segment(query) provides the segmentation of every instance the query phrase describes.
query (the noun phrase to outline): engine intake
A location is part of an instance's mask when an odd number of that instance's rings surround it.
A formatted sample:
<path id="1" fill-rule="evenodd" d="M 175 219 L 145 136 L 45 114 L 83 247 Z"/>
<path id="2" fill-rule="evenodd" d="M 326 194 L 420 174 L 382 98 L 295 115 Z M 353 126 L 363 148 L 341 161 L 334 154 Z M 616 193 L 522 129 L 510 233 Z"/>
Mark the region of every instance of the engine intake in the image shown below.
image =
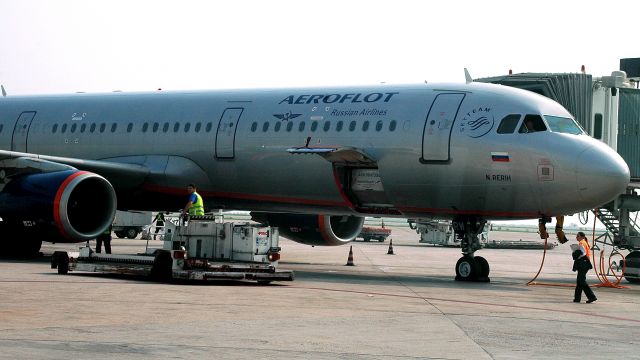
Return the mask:
<path id="1" fill-rule="evenodd" d="M 80 242 L 95 238 L 109 227 L 116 212 L 116 197 L 114 189 L 106 179 L 96 174 L 84 171 L 72 170 L 33 174 L 12 178 L 0 192 L 0 223 L 3 231 L 33 240 L 53 242 Z"/>
<path id="2" fill-rule="evenodd" d="M 329 246 L 343 245 L 354 240 L 362 229 L 364 222 L 364 218 L 353 216 L 306 215 L 300 214 L 291 214 L 269 213 L 251 212 L 252 220 L 271 226 L 278 226 L 280 235 L 290 239 L 296 242 L 308 245 Z"/>

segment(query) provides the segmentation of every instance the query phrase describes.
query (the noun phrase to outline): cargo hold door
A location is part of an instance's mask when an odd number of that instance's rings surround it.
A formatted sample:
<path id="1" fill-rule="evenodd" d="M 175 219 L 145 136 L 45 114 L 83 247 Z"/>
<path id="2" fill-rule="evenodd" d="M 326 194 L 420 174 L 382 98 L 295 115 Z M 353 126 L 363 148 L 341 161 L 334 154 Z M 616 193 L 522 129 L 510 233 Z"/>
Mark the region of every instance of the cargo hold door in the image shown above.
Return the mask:
<path id="1" fill-rule="evenodd" d="M 22 112 L 17 120 L 13 131 L 11 149 L 12 151 L 23 152 L 27 152 L 27 142 L 28 132 L 32 121 L 36 113 L 37 112 L 31 111 L 26 112 Z"/>
<path id="2" fill-rule="evenodd" d="M 429 111 L 423 132 L 422 153 L 422 158 L 419 160 L 423 163 L 429 163 L 448 162 L 450 159 L 450 143 L 451 131 L 461 103 L 466 94 L 454 93 L 446 93 L 437 95 Z"/>
<path id="3" fill-rule="evenodd" d="M 216 135 L 215 154 L 216 158 L 223 159 L 233 159 L 235 155 L 235 138 L 238 122 L 244 109 L 245 108 L 226 108 L 219 122 Z"/>

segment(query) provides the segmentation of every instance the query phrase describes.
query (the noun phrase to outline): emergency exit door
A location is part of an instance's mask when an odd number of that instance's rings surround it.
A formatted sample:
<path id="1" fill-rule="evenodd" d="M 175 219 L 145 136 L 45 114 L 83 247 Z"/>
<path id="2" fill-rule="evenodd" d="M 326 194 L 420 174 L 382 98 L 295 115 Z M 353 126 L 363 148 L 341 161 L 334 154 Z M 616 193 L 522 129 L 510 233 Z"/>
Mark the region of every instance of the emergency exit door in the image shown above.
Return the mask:
<path id="1" fill-rule="evenodd" d="M 31 111 L 21 113 L 16 122 L 13 133 L 12 138 L 11 150 L 19 152 L 27 152 L 27 139 L 30 126 L 36 112 Z"/>
<path id="2" fill-rule="evenodd" d="M 429 111 L 425 124 L 423 132 L 422 155 L 420 161 L 424 163 L 435 162 L 448 162 L 450 159 L 450 144 L 451 132 L 461 103 L 465 95 L 457 93 L 438 94 Z"/>
<path id="3" fill-rule="evenodd" d="M 245 108 L 226 108 L 219 122 L 216 135 L 215 154 L 216 158 L 229 159 L 233 159 L 235 155 L 235 138 L 239 120 L 244 109 Z"/>

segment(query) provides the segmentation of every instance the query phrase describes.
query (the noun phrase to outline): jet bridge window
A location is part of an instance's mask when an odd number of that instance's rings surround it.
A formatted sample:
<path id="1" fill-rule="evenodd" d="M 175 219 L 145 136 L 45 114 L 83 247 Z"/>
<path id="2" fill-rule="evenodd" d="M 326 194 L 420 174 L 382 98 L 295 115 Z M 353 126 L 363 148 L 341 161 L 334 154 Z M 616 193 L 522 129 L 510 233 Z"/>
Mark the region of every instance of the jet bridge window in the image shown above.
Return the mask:
<path id="1" fill-rule="evenodd" d="M 519 133 L 530 133 L 544 131 L 548 130 L 546 126 L 540 115 L 526 115 L 519 130 Z"/>
<path id="2" fill-rule="evenodd" d="M 521 115 L 519 114 L 511 114 L 506 116 L 501 120 L 501 121 L 497 129 L 497 133 L 500 134 L 512 134 L 515 130 L 516 129 L 518 124 L 521 117 Z"/>
<path id="3" fill-rule="evenodd" d="M 52 133 L 56 133 L 58 128 L 58 124 L 54 124 L 52 129 Z M 0 126 L 2 126 L 1 124 Z"/>
<path id="4" fill-rule="evenodd" d="M 545 115 L 544 117 L 549 125 L 551 131 L 555 132 L 572 134 L 579 135 L 584 133 L 578 124 L 573 119 L 564 117 Z"/>

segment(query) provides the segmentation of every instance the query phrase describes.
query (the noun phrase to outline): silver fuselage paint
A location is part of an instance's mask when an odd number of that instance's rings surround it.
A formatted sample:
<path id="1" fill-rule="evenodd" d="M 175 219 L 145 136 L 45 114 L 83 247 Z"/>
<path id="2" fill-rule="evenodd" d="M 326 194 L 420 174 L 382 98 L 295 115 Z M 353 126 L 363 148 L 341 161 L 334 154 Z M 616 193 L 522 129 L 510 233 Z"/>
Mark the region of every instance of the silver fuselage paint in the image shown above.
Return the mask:
<path id="1" fill-rule="evenodd" d="M 612 150 L 589 136 L 550 132 L 498 134 L 496 130 L 502 118 L 510 114 L 528 114 L 572 117 L 561 105 L 534 93 L 497 85 L 472 83 L 427 85 L 185 92 L 82 94 L 50 96 L 8 97 L 0 100 L 0 149 L 63 157 L 133 163 L 147 166 L 151 172 L 141 187 L 126 194 L 135 209 L 149 209 L 144 197 L 182 196 L 186 184 L 195 182 L 208 208 L 332 214 L 377 215 L 382 212 L 357 207 L 340 186 L 332 163 L 315 154 L 290 154 L 286 149 L 305 146 L 312 147 L 356 148 L 375 160 L 389 213 L 384 215 L 414 218 L 475 216 L 490 219 L 513 219 L 568 214 L 592 208 L 610 200 L 625 187 L 624 161 Z M 601 161 L 616 164 L 597 184 L 605 189 L 591 189 L 588 178 L 594 171 L 581 169 L 590 163 L 580 155 L 593 148 Z M 506 156 L 509 161 L 497 161 L 493 155 Z M 306 123 L 303 131 L 298 130 L 301 122 Z M 349 127 L 352 121 L 356 122 L 353 131 Z M 310 130 L 315 121 L 318 128 Z"/>

